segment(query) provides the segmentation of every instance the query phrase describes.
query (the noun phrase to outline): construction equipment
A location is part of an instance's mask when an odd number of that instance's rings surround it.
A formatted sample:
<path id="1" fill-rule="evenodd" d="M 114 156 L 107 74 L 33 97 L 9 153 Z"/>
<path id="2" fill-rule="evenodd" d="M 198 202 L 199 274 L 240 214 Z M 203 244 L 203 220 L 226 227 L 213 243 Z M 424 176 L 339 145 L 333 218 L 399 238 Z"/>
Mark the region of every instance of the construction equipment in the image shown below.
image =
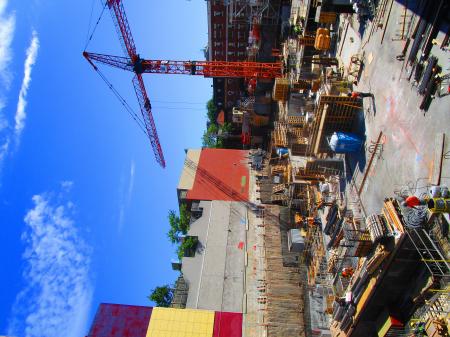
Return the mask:
<path id="1" fill-rule="evenodd" d="M 272 78 L 281 77 L 282 71 L 282 63 L 237 62 L 215 61 L 191 61 L 145 60 L 140 57 L 137 51 L 125 11 L 121 0 L 106 0 L 105 7 L 109 7 L 125 56 L 124 57 L 90 53 L 85 50 L 82 54 L 93 67 L 107 83 L 112 90 L 114 90 L 110 84 L 99 71 L 95 63 L 102 63 L 135 73 L 135 75 L 132 82 L 137 96 L 140 107 L 145 130 L 153 149 L 157 161 L 162 167 L 166 167 L 164 157 L 153 118 L 150 101 L 147 94 L 142 76 L 143 73 L 170 74 L 201 75 L 207 77 L 239 77 Z"/>

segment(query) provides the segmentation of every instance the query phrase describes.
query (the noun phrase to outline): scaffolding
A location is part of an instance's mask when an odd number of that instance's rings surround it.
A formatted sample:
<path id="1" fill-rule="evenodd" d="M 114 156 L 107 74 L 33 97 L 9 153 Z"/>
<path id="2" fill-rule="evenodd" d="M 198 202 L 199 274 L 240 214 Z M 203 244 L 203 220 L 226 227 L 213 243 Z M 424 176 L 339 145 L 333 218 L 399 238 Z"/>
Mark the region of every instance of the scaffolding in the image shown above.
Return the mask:
<path id="1" fill-rule="evenodd" d="M 442 279 L 448 282 L 450 281 L 450 271 L 449 260 L 446 259 L 438 247 L 438 246 L 433 237 L 431 236 L 423 229 L 408 228 L 406 232 L 417 251 L 420 256 L 422 262 L 424 262 L 431 275 L 440 279 Z"/>
<path id="2" fill-rule="evenodd" d="M 305 336 L 304 300 L 305 290 L 303 279 L 300 270 L 299 266 L 286 266 L 284 262 L 288 252 L 283 252 L 282 241 L 283 230 L 287 230 L 280 222 L 279 207 L 275 206 L 266 206 L 264 214 L 263 224 L 264 238 L 264 279 L 260 280 L 260 284 L 258 288 L 260 296 L 257 300 L 260 305 L 264 318 L 263 326 L 266 332 L 266 336 Z"/>
<path id="3" fill-rule="evenodd" d="M 279 12 L 280 6 L 278 1 L 264 0 L 253 1 L 251 0 L 228 0 L 226 1 L 228 12 L 228 20 L 229 24 L 244 23 L 251 24 L 255 18 L 257 22 L 273 25 L 277 25 L 279 20 Z"/>

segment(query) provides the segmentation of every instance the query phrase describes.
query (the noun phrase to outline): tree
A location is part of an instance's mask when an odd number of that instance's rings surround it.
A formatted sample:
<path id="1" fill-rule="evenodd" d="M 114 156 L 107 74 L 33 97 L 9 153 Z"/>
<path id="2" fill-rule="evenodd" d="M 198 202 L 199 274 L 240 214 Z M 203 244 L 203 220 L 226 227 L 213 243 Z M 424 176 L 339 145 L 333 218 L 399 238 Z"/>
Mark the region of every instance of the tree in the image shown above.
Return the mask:
<path id="1" fill-rule="evenodd" d="M 203 133 L 202 141 L 203 147 L 212 148 L 223 148 L 224 144 L 223 139 L 227 138 L 232 130 L 232 125 L 226 122 L 220 127 L 215 124 L 210 124 L 207 130 Z"/>
<path id="2" fill-rule="evenodd" d="M 189 229 L 190 215 L 185 204 L 181 204 L 179 211 L 179 217 L 174 210 L 169 210 L 168 217 L 170 227 L 169 231 L 167 235 L 172 244 L 179 242 L 179 235 L 186 235 Z"/>
<path id="3" fill-rule="evenodd" d="M 217 116 L 217 109 L 214 103 L 213 99 L 211 99 L 207 101 L 206 105 L 207 113 L 207 117 L 210 122 L 211 123 L 215 123 Z"/>
<path id="4" fill-rule="evenodd" d="M 179 261 L 181 261 L 185 254 L 185 252 L 187 252 L 193 249 L 197 246 L 198 242 L 198 241 L 197 237 L 193 237 L 190 236 L 186 237 L 185 237 L 182 243 L 178 246 L 177 251 L 177 255 L 179 259 Z"/>
<path id="5" fill-rule="evenodd" d="M 190 214 L 187 208 L 186 204 L 181 204 L 180 208 L 179 209 L 180 214 L 179 219 L 179 228 L 182 234 L 187 234 L 188 230 L 189 230 Z"/>
<path id="6" fill-rule="evenodd" d="M 173 296 L 173 289 L 168 285 L 164 285 L 162 286 L 156 287 L 147 298 L 151 301 L 155 302 L 157 307 L 169 307 L 171 303 Z"/>
<path id="7" fill-rule="evenodd" d="M 217 125 L 213 123 L 211 123 L 208 127 L 206 131 L 204 133 L 202 139 L 202 143 L 204 147 L 211 148 L 216 148 L 217 146 L 217 137 L 219 129 Z"/>

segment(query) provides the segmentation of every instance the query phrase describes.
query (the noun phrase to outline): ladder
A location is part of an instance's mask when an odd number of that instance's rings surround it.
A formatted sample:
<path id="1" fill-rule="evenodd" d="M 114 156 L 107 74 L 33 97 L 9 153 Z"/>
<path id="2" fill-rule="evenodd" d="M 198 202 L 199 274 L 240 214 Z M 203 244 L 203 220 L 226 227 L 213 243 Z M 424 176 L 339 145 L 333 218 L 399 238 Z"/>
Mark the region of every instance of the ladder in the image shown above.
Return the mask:
<path id="1" fill-rule="evenodd" d="M 422 262 L 424 262 L 427 268 L 432 276 L 441 277 L 448 282 L 450 279 L 450 268 L 449 261 L 443 255 L 434 239 L 423 229 L 419 229 L 409 228 L 406 232 L 410 239 L 420 256 Z"/>

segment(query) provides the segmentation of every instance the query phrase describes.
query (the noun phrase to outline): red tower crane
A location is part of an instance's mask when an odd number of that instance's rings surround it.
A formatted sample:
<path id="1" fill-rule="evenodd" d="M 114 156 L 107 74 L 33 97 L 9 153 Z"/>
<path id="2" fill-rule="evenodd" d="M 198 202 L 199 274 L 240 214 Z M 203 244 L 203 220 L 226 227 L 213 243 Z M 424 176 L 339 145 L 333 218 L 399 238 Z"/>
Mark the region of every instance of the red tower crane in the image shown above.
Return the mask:
<path id="1" fill-rule="evenodd" d="M 83 55 L 96 71 L 98 69 L 95 63 L 101 63 L 125 70 L 133 72 L 135 75 L 132 81 L 138 100 L 146 132 L 150 140 L 151 145 L 157 161 L 162 167 L 166 167 L 163 152 L 159 140 L 152 114 L 150 101 L 147 94 L 142 76 L 143 73 L 170 74 L 201 75 L 205 77 L 243 77 L 272 78 L 281 77 L 282 73 L 282 67 L 281 63 L 265 63 L 242 61 L 244 62 L 210 61 L 179 61 L 149 60 L 141 59 L 137 52 L 129 24 L 123 7 L 122 0 L 106 0 L 106 4 L 110 11 L 124 52 L 126 56 L 124 57 L 90 53 L 84 50 Z"/>

